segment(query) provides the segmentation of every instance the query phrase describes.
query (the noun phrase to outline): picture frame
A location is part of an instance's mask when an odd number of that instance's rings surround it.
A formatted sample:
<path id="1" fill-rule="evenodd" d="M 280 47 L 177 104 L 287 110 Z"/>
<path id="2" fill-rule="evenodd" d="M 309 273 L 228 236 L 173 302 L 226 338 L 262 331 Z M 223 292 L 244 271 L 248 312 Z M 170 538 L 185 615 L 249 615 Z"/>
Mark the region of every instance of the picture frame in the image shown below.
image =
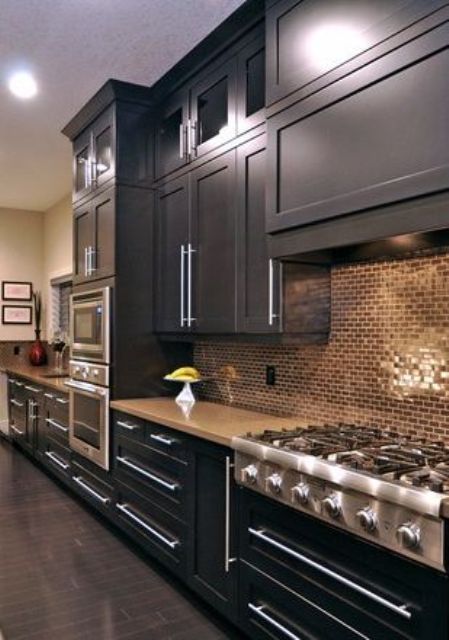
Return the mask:
<path id="1" fill-rule="evenodd" d="M 2 305 L 2 325 L 32 325 L 32 305 Z"/>
<path id="2" fill-rule="evenodd" d="M 31 282 L 15 281 L 2 281 L 2 297 L 3 301 L 31 301 L 32 297 L 33 288 Z"/>

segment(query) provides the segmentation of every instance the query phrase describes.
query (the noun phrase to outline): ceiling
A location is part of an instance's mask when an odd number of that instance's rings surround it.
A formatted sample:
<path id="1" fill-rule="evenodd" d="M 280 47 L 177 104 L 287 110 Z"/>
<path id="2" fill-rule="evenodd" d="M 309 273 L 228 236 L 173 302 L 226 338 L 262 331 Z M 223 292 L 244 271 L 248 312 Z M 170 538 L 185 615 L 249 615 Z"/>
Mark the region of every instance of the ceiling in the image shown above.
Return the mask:
<path id="1" fill-rule="evenodd" d="M 0 207 L 42 211 L 50 207 L 71 190 L 71 161 L 70 143 L 59 131 L 109 77 L 150 85 L 241 4 L 244 0 L 0 0 Z M 33 73 L 39 86 L 39 94 L 31 100 L 19 100 L 8 91 L 7 83 L 10 73 L 25 68 Z"/>

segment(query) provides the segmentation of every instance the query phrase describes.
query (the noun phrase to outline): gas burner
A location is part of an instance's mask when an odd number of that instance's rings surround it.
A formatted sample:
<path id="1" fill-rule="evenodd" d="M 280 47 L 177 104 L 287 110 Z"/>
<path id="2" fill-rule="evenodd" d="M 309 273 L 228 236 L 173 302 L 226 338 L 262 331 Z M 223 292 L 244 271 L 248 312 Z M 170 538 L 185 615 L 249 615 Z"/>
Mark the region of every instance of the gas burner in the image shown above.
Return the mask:
<path id="1" fill-rule="evenodd" d="M 416 487 L 425 488 L 438 493 L 449 493 L 449 465 L 442 465 L 435 468 L 423 467 L 405 474 L 400 477 L 401 482 Z"/>

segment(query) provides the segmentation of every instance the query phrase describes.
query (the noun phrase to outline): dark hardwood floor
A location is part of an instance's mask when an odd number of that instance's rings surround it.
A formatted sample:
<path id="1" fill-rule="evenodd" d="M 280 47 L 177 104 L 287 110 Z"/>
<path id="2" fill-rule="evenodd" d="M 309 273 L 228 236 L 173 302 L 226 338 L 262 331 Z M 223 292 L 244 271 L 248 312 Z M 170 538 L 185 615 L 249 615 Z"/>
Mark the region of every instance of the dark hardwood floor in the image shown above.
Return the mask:
<path id="1" fill-rule="evenodd" d="M 237 632 L 227 626 L 158 566 L 153 566 L 67 492 L 7 442 L 0 437 L 0 639 L 11 640 L 219 640 L 240 638 Z"/>

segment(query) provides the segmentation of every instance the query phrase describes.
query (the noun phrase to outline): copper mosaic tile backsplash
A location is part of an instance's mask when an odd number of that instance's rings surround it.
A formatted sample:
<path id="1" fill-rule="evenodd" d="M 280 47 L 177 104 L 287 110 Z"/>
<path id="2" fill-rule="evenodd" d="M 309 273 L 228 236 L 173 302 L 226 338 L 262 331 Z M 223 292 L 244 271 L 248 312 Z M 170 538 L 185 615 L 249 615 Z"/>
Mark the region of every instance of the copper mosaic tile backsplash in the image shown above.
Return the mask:
<path id="1" fill-rule="evenodd" d="M 331 336 L 328 344 L 307 346 L 215 343 L 198 343 L 195 348 L 195 364 L 209 380 L 201 385 L 202 398 L 280 415 L 294 415 L 311 423 L 346 421 L 449 439 L 449 252 L 445 250 L 433 255 L 424 255 L 406 259 L 334 267 L 331 276 L 332 300 Z M 276 365 L 276 385 L 272 387 L 265 385 L 265 365 Z"/>

